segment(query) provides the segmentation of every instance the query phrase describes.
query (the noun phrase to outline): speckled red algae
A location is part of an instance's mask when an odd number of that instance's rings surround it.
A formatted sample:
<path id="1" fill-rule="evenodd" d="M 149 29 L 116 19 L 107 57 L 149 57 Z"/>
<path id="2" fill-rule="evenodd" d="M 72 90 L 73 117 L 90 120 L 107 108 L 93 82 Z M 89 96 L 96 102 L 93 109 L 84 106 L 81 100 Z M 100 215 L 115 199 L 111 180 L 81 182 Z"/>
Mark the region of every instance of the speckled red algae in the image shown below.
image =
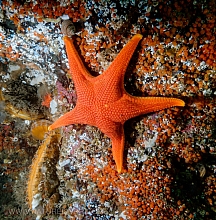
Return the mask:
<path id="1" fill-rule="evenodd" d="M 46 94 L 43 99 L 42 104 L 41 102 L 42 105 L 47 107 L 48 109 L 50 107 L 50 103 L 52 100 L 51 94 Z"/>

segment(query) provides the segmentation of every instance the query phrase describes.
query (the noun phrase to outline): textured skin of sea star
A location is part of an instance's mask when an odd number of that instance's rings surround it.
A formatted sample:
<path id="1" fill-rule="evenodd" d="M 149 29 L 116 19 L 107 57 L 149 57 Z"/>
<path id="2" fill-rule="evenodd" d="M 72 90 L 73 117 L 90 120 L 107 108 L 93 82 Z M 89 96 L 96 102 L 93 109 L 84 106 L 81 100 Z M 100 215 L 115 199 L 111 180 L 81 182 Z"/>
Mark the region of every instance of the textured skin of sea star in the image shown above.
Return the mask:
<path id="1" fill-rule="evenodd" d="M 139 115 L 157 111 L 174 106 L 183 106 L 185 105 L 184 101 L 176 98 L 156 97 L 134 97 L 127 93 L 124 88 L 124 75 L 129 62 L 139 42 L 142 38 L 142 35 L 136 34 L 126 45 L 104 73 L 94 78 L 85 68 L 73 44 L 73 40 L 66 36 L 65 35 L 64 40 L 69 61 L 70 71 L 76 88 L 77 96 L 77 103 L 74 109 L 62 116 L 52 124 L 49 128 L 49 131 L 62 126 L 66 126 L 72 124 L 88 124 L 97 127 L 111 139 L 112 143 L 112 153 L 116 164 L 117 170 L 120 173 L 122 169 L 123 162 L 124 140 L 124 123 L 129 119 Z"/>

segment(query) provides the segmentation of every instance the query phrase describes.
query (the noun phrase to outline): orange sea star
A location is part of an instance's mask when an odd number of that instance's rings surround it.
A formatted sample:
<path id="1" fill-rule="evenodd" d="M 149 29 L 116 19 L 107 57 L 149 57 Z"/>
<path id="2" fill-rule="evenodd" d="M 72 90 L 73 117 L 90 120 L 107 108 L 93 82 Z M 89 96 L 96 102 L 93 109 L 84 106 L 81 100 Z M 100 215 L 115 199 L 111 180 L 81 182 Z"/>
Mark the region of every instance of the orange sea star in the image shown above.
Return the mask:
<path id="1" fill-rule="evenodd" d="M 93 77 L 86 69 L 83 64 L 73 44 L 73 41 L 65 35 L 64 40 L 69 61 L 70 70 L 77 92 L 77 103 L 74 109 L 64 115 L 54 122 L 49 128 L 49 131 L 59 127 L 74 124 L 88 124 L 97 127 L 111 139 L 112 143 L 112 152 L 117 167 L 117 171 L 121 173 L 123 161 L 124 141 L 124 128 L 123 128 L 125 121 L 133 117 L 155 111 L 174 106 L 183 106 L 185 105 L 184 101 L 175 98 L 155 97 L 134 97 L 127 93 L 124 88 L 124 73 L 137 45 L 142 38 L 142 35 L 136 34 L 121 51 L 105 72 L 97 77 Z"/>

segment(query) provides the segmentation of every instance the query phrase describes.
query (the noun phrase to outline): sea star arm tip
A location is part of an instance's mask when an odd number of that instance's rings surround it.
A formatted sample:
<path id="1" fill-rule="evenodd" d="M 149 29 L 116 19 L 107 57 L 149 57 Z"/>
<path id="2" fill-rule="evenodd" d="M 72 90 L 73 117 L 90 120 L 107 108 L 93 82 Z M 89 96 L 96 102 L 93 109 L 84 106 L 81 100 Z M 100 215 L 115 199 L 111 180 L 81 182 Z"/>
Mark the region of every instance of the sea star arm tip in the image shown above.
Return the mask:
<path id="1" fill-rule="evenodd" d="M 124 131 L 123 124 L 122 124 L 117 128 L 118 132 L 112 137 L 111 136 L 112 146 L 112 152 L 114 160 L 116 165 L 116 169 L 118 173 L 121 173 L 123 165 L 123 160 L 124 144 Z"/>
<path id="2" fill-rule="evenodd" d="M 79 117 L 76 118 L 76 115 L 77 109 L 73 109 L 72 111 L 68 112 L 67 113 L 63 115 L 59 118 L 52 124 L 48 127 L 49 132 L 50 131 L 60 127 L 65 126 L 72 124 L 74 124 L 78 123 Z"/>
<path id="3" fill-rule="evenodd" d="M 137 34 L 135 35 L 134 35 L 132 39 L 137 38 L 138 39 L 142 39 L 143 37 L 143 35 L 141 34 Z"/>

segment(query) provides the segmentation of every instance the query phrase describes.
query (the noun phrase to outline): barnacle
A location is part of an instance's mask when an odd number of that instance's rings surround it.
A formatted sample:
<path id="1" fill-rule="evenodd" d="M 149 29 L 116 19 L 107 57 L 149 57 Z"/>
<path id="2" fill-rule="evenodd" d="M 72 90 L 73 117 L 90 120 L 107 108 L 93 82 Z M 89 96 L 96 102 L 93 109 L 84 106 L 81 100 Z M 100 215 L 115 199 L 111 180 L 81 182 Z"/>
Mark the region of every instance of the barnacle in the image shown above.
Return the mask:
<path id="1" fill-rule="evenodd" d="M 74 35 L 75 31 L 75 27 L 72 21 L 70 20 L 64 20 L 61 25 L 61 30 L 64 35 L 70 36 Z"/>

